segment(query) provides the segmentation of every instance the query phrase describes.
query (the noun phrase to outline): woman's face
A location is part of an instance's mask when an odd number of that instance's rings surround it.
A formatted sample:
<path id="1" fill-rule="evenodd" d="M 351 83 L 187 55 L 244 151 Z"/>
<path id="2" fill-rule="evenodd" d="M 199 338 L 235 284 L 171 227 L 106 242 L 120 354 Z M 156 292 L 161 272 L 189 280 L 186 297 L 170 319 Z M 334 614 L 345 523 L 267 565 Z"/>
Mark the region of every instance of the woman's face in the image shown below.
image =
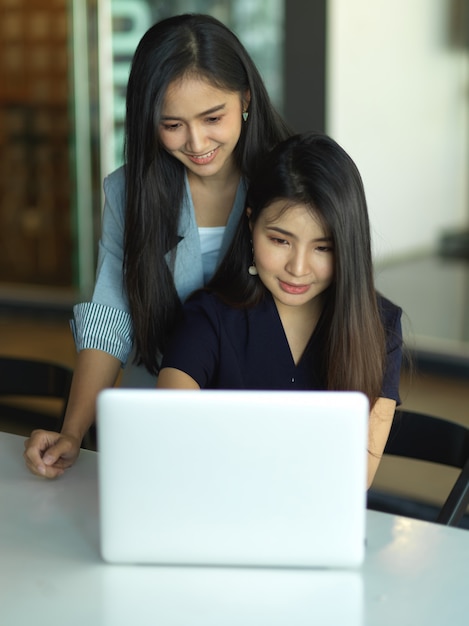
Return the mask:
<path id="1" fill-rule="evenodd" d="M 227 91 L 215 87 L 203 78 L 185 77 L 170 84 L 165 95 L 158 130 L 162 144 L 169 153 L 184 164 L 188 171 L 200 177 L 218 177 L 222 179 L 232 174 L 235 167 L 233 153 L 241 132 L 243 105 L 240 93 Z"/>
<path id="2" fill-rule="evenodd" d="M 252 237 L 254 258 L 259 278 L 271 293 L 280 312 L 282 307 L 314 307 L 316 298 L 326 290 L 332 282 L 334 274 L 334 253 L 332 239 L 319 220 L 312 213 L 309 207 L 303 204 L 295 204 L 284 209 L 288 200 L 277 200 L 264 209 L 252 227 Z"/>

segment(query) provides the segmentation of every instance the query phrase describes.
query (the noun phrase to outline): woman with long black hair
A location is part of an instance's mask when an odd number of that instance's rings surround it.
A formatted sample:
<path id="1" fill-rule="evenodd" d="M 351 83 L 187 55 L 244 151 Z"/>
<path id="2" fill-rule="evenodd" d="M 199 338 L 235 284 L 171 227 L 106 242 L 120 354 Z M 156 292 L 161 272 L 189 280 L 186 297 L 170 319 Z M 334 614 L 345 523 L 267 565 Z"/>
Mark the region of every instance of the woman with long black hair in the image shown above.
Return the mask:
<path id="1" fill-rule="evenodd" d="M 95 290 L 91 301 L 75 306 L 73 325 L 78 354 L 69 401 L 61 433 L 34 431 L 26 443 L 25 460 L 31 472 L 50 478 L 58 476 L 75 462 L 83 437 L 94 421 L 96 397 L 99 391 L 114 384 L 120 369 L 124 365 L 123 386 L 154 386 L 162 353 L 180 312 L 181 303 L 190 292 L 206 283 L 229 244 L 244 206 L 246 182 L 253 167 L 265 152 L 290 133 L 272 105 L 258 71 L 244 47 L 230 30 L 211 16 L 186 14 L 166 19 L 152 26 L 140 41 L 133 59 L 127 91 L 125 165 L 104 180 L 105 202 Z"/>
<path id="2" fill-rule="evenodd" d="M 376 292 L 374 285 L 368 212 L 362 181 L 354 162 L 335 141 L 324 135 L 312 132 L 286 139 L 268 155 L 252 178 L 247 192 L 246 209 L 229 250 L 208 286 L 187 300 L 182 320 L 164 356 L 157 387 L 184 388 L 333 390 L 361 391 L 368 397 L 370 408 L 368 458 L 368 487 L 372 481 L 380 461 L 399 399 L 399 383 L 402 352 L 401 309 Z"/>

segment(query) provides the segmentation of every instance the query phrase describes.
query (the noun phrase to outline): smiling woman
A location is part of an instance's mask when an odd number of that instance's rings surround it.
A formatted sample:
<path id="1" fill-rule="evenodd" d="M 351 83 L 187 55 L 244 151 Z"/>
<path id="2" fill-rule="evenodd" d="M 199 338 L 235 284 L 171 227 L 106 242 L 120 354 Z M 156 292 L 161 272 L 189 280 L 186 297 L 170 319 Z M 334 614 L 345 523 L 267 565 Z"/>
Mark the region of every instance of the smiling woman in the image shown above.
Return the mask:
<path id="1" fill-rule="evenodd" d="M 388 436 L 399 394 L 401 355 L 401 309 L 376 293 L 374 288 L 368 213 L 361 177 L 354 163 L 338 144 L 324 135 L 307 133 L 283 141 L 267 157 L 251 179 L 246 200 L 246 210 L 240 221 L 233 241 L 217 272 L 204 290 L 193 295 L 184 306 L 184 318 L 164 356 L 157 387 L 190 388 L 340 390 L 360 391 L 367 395 L 370 405 L 368 461 L 368 486 L 372 482 Z"/>
<path id="2" fill-rule="evenodd" d="M 321 315 L 323 304 L 323 294 L 332 283 L 334 272 L 334 258 L 331 240 L 315 209 L 309 204 L 293 204 L 289 201 L 277 200 L 268 205 L 262 212 L 254 223 L 250 222 L 253 247 L 253 264 L 256 274 L 251 269 L 250 274 L 257 275 L 264 286 L 271 294 L 284 330 L 295 364 L 298 363 Z M 246 214 L 251 218 L 252 212 L 249 207 Z"/>
<path id="3" fill-rule="evenodd" d="M 233 153 L 241 133 L 242 113 L 249 107 L 249 93 L 241 97 L 239 93 L 219 89 L 203 78 L 193 77 L 189 75 L 169 85 L 164 99 L 159 128 L 159 137 L 165 149 L 187 167 L 189 176 L 216 176 L 223 177 L 235 174 L 239 176 Z"/>
<path id="4" fill-rule="evenodd" d="M 186 14 L 172 17 L 157 23 L 144 34 L 135 51 L 126 92 L 126 117 L 125 166 L 110 174 L 104 182 L 105 198 L 96 285 L 91 301 L 75 305 L 73 329 L 79 353 L 62 433 L 35 431 L 27 444 L 25 458 L 31 471 L 51 478 L 60 474 L 76 460 L 82 438 L 94 420 L 97 393 L 115 383 L 121 366 L 126 366 L 122 379 L 123 386 L 154 386 L 168 338 L 181 313 L 181 304 L 190 292 L 204 284 L 229 244 L 244 206 L 246 183 L 254 166 L 272 146 L 291 133 L 272 105 L 260 75 L 242 44 L 226 26 L 208 15 Z M 217 229 L 214 236 L 198 229 Z"/>
<path id="5" fill-rule="evenodd" d="M 305 308 L 305 316 L 310 318 L 312 312 L 318 308 L 317 304 L 318 298 L 331 284 L 334 271 L 333 249 L 331 245 L 331 238 L 325 231 L 314 210 L 310 205 L 302 204 L 287 206 L 284 200 L 278 200 L 268 205 L 251 227 L 254 254 L 253 259 L 259 278 L 272 295 L 281 317 L 283 309 L 293 306 Z M 248 218 L 253 213 L 248 209 Z"/>
<path id="6" fill-rule="evenodd" d="M 242 112 L 247 110 L 249 103 L 249 91 L 242 97 L 240 93 L 219 89 L 205 79 L 190 74 L 169 84 L 163 103 L 158 132 L 159 139 L 165 150 L 184 165 L 194 203 L 195 214 L 198 225 L 202 227 L 217 227 L 225 225 L 236 195 L 239 181 L 239 169 L 234 156 L 234 151 L 241 135 L 242 125 Z M 212 188 L 216 188 L 216 194 L 212 193 Z"/>

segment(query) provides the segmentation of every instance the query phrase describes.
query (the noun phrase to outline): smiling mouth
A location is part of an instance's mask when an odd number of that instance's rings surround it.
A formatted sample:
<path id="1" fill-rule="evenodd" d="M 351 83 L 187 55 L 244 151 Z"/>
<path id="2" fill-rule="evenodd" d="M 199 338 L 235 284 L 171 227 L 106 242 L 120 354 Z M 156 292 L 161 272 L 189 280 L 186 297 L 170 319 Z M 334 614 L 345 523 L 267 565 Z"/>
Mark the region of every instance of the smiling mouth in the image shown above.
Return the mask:
<path id="1" fill-rule="evenodd" d="M 193 162 L 194 163 L 199 164 L 203 164 L 210 163 L 216 155 L 217 149 L 214 149 L 202 155 L 198 155 L 186 154 L 187 158 Z"/>
<path id="2" fill-rule="evenodd" d="M 300 295 L 306 293 L 309 289 L 311 285 L 296 285 L 292 284 L 279 280 L 279 284 L 282 290 L 287 293 L 291 294 Z"/>

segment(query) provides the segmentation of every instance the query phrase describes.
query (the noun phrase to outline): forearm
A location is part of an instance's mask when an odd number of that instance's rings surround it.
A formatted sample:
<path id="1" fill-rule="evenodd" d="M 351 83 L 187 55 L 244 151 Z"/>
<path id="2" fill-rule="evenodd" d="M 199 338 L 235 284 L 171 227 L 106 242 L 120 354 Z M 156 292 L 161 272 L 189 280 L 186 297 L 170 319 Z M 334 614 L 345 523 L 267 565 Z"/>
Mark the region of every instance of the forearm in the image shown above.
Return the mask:
<path id="1" fill-rule="evenodd" d="M 367 460 L 367 491 L 371 487 L 373 482 L 381 460 L 382 456 L 378 456 L 369 452 L 368 451 Z"/>
<path id="2" fill-rule="evenodd" d="M 78 355 L 62 430 L 62 434 L 77 438 L 80 443 L 95 419 L 96 407 L 96 399 L 99 392 L 103 389 L 113 386 L 117 378 L 121 364 L 118 359 L 103 351 L 87 349 L 81 351 Z"/>
<path id="3" fill-rule="evenodd" d="M 379 398 L 372 409 L 369 422 L 368 453 L 367 490 L 371 487 L 380 463 L 389 434 L 393 420 L 396 404 L 395 400 L 384 398 Z"/>

